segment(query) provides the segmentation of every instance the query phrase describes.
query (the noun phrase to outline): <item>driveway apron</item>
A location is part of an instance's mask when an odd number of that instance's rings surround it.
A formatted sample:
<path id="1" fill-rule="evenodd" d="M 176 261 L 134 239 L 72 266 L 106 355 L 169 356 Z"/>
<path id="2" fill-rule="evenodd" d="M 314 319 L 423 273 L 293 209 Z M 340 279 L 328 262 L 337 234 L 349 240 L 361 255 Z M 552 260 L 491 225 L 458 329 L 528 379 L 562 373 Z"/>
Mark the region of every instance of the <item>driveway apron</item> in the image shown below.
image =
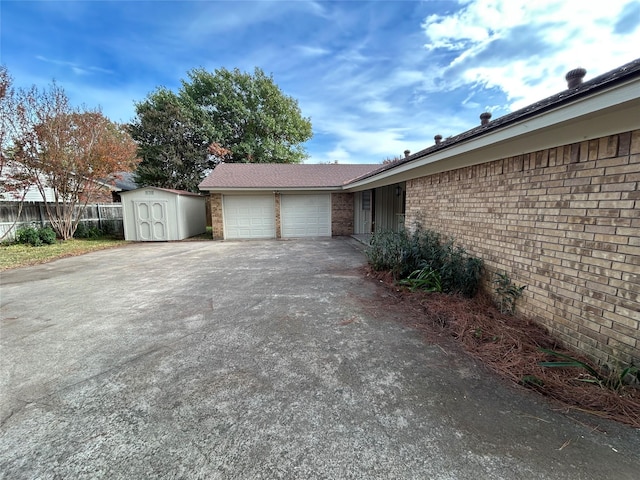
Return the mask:
<path id="1" fill-rule="evenodd" d="M 0 479 L 166 478 L 214 479 L 637 479 L 640 471 L 640 436 L 637 430 L 592 417 L 570 417 L 534 394 L 503 382 L 462 353 L 430 344 L 417 332 L 401 324 L 392 309 L 376 311 L 366 307 L 386 290 L 364 276 L 365 258 L 357 241 L 347 238 L 286 241 L 145 243 L 137 244 L 2 273 L 0 309 Z"/>

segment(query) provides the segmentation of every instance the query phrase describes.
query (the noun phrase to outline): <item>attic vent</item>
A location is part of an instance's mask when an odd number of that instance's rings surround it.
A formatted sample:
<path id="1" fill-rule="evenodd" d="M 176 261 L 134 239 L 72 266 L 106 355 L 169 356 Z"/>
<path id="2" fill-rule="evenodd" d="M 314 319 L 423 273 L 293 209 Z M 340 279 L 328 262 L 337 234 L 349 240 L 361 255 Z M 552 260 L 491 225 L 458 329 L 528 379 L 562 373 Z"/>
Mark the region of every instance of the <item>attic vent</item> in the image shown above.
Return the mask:
<path id="1" fill-rule="evenodd" d="M 481 125 L 487 125 L 489 122 L 492 116 L 493 115 L 489 112 L 485 112 L 480 115 Z"/>
<path id="2" fill-rule="evenodd" d="M 586 74 L 586 69 L 582 68 L 578 68 L 568 72 L 565 77 L 567 81 L 568 87 L 566 88 L 570 89 L 574 88 L 578 86 L 582 83 L 584 78 Z"/>
<path id="3" fill-rule="evenodd" d="M 436 146 L 437 145 L 439 145 L 441 143 L 443 136 L 438 134 L 434 138 Z"/>

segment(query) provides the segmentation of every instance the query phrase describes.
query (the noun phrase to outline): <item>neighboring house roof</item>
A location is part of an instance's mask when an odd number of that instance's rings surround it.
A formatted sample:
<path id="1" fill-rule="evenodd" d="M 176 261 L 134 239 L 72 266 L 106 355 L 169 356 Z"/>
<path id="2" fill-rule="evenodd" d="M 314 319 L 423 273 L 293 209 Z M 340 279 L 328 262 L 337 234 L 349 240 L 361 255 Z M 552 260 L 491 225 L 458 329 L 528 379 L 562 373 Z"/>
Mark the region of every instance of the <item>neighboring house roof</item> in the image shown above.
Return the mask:
<path id="1" fill-rule="evenodd" d="M 132 190 L 124 191 L 120 192 L 120 195 L 125 195 L 136 192 L 140 190 L 144 190 L 149 189 L 167 192 L 183 196 L 194 196 L 199 197 L 203 196 L 201 194 L 183 190 L 170 189 L 158 187 L 143 187 Z"/>
<path id="2" fill-rule="evenodd" d="M 133 190 L 139 188 L 134 179 L 134 174 L 131 172 L 118 172 L 114 181 L 113 182 L 116 191 L 126 191 Z"/>
<path id="3" fill-rule="evenodd" d="M 198 185 L 201 190 L 234 189 L 290 189 L 301 188 L 305 189 L 322 188 L 339 188 L 353 180 L 379 167 L 379 165 L 361 164 L 281 164 L 221 163 Z"/>

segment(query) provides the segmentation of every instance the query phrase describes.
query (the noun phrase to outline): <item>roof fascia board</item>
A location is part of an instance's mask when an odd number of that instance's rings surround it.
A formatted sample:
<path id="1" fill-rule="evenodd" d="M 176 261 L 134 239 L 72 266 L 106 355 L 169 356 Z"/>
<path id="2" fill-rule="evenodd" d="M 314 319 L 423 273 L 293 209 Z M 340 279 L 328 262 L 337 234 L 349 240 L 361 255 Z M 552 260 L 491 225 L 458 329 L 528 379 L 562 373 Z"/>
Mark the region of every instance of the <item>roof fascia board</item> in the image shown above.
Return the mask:
<path id="1" fill-rule="evenodd" d="M 248 188 L 244 187 L 232 188 L 201 187 L 200 190 L 212 193 L 233 194 L 259 193 L 290 192 L 308 192 L 312 191 L 325 192 L 338 192 L 342 191 L 342 187 L 260 187 Z"/>
<path id="2" fill-rule="evenodd" d="M 640 100 L 638 93 L 640 86 L 640 79 L 636 78 L 627 82 L 593 94 L 587 98 L 577 99 L 571 102 L 520 120 L 511 124 L 428 155 L 384 171 L 370 177 L 345 185 L 346 190 L 357 191 L 404 181 L 421 176 L 433 174 L 522 154 L 573 143 L 640 128 Z"/>

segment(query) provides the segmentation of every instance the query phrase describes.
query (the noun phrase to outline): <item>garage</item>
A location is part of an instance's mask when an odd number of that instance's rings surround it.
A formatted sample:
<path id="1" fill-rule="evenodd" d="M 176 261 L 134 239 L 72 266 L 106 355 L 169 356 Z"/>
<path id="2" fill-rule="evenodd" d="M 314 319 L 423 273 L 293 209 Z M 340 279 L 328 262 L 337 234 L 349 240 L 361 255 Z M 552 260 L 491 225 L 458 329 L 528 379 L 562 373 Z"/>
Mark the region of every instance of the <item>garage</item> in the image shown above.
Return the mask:
<path id="1" fill-rule="evenodd" d="M 254 163 L 226 163 L 222 162 L 200 183 L 199 188 L 209 193 L 212 233 L 213 239 L 309 238 L 348 235 L 354 234 L 354 194 L 345 190 L 345 184 L 380 167 L 379 165 L 349 164 L 288 164 Z"/>
<path id="2" fill-rule="evenodd" d="M 275 227 L 275 203 L 273 195 L 224 195 L 223 200 L 224 234 L 226 239 L 250 239 L 275 238 L 276 234 Z"/>
<path id="3" fill-rule="evenodd" d="M 289 194 L 281 196 L 281 229 L 283 238 L 316 237 L 331 236 L 331 198 L 330 194 L 303 194 L 297 195 Z"/>
<path id="4" fill-rule="evenodd" d="M 146 187 L 121 193 L 123 209 L 123 220 L 125 239 L 129 241 L 171 241 L 180 240 L 201 234 L 206 232 L 206 198 L 201 195 L 186 191 L 168 189 L 153 187 Z"/>

